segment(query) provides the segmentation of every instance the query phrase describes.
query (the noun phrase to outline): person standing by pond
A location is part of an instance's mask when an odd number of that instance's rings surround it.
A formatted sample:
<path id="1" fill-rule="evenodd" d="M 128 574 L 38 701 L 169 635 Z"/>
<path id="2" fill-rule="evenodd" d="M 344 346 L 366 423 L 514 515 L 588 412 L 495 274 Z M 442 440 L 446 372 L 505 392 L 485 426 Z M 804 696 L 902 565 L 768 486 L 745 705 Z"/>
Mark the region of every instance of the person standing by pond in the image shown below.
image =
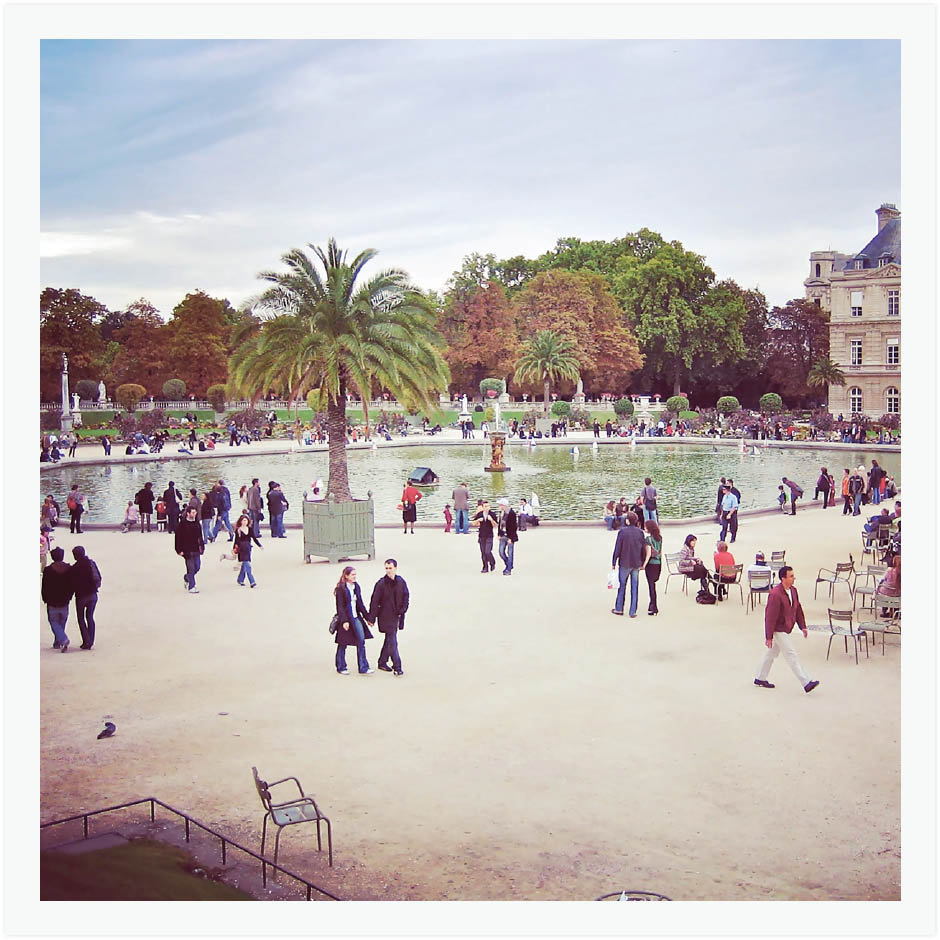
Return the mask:
<path id="1" fill-rule="evenodd" d="M 154 500 L 153 483 L 148 481 L 142 489 L 137 492 L 134 499 L 135 504 L 138 506 L 140 515 L 140 530 L 143 534 L 145 523 L 147 532 L 151 532 L 151 522 L 154 506 Z"/>
<path id="2" fill-rule="evenodd" d="M 356 580 L 356 568 L 346 565 L 334 590 L 335 607 L 338 623 L 335 635 L 336 650 L 335 665 L 337 672 L 341 675 L 348 675 L 349 671 L 346 666 L 346 646 L 355 644 L 357 652 L 358 670 L 360 675 L 369 675 L 375 673 L 368 665 L 364 641 L 373 637 L 370 631 L 369 614 L 362 601 L 361 590 Z"/>
<path id="3" fill-rule="evenodd" d="M 649 596 L 648 615 L 653 616 L 658 615 L 657 590 L 656 586 L 661 574 L 661 562 L 662 536 L 658 523 L 654 520 L 647 520 L 645 524 L 646 534 L 645 540 L 646 544 L 644 566 L 645 574 L 648 586 Z"/>
<path id="4" fill-rule="evenodd" d="M 652 481 L 650 477 L 646 477 L 644 487 L 640 495 L 642 500 L 643 512 L 643 517 L 646 521 L 651 520 L 658 522 L 657 500 L 658 492 L 656 488 L 652 485 Z"/>
<path id="5" fill-rule="evenodd" d="M 166 531 L 169 533 L 175 533 L 180 520 L 180 502 L 182 495 L 175 485 L 174 481 L 170 480 L 167 488 L 162 496 L 162 500 L 165 504 L 167 515 L 167 522 Z"/>
<path id="6" fill-rule="evenodd" d="M 643 532 L 639 527 L 637 514 L 630 510 L 626 516 L 626 525 L 618 532 L 612 556 L 612 569 L 618 569 L 619 587 L 612 613 L 622 616 L 625 602 L 626 585 L 629 578 L 631 595 L 629 614 L 631 618 L 636 617 L 638 602 L 638 585 L 639 571 L 645 566 L 646 546 Z"/>
<path id="7" fill-rule="evenodd" d="M 782 480 L 783 485 L 789 488 L 790 494 L 791 516 L 795 516 L 796 512 L 796 499 L 803 497 L 803 490 L 798 484 L 784 476 Z"/>
<path id="8" fill-rule="evenodd" d="M 245 497 L 245 503 L 251 519 L 252 525 L 252 532 L 256 538 L 260 538 L 260 524 L 262 512 L 262 497 L 258 478 L 253 478 L 251 487 L 246 490 Z"/>
<path id="9" fill-rule="evenodd" d="M 816 482 L 814 495 L 814 499 L 818 499 L 821 492 L 822 493 L 823 503 L 823 509 L 827 508 L 829 504 L 829 497 L 831 480 L 826 467 L 821 467 L 820 474 Z"/>
<path id="10" fill-rule="evenodd" d="M 498 520 L 491 510 L 488 501 L 482 499 L 478 511 L 474 514 L 472 522 L 478 529 L 478 540 L 483 567 L 480 573 L 488 573 L 495 570 L 495 558 L 492 551 L 494 540 L 494 533 L 498 528 Z"/>
<path id="11" fill-rule="evenodd" d="M 404 528 L 404 534 L 408 534 L 408 526 L 410 523 L 411 529 L 411 534 L 414 534 L 414 524 L 416 520 L 416 509 L 417 503 L 422 497 L 422 493 L 407 481 L 401 496 L 402 516 Z"/>
<path id="12" fill-rule="evenodd" d="M 732 491 L 730 483 L 723 488 L 724 492 L 721 504 L 722 525 L 720 537 L 720 541 L 724 541 L 730 528 L 731 538 L 731 542 L 735 542 L 738 525 L 738 511 L 739 501 Z"/>
<path id="13" fill-rule="evenodd" d="M 454 511 L 456 515 L 456 521 L 455 534 L 469 534 L 469 494 L 466 482 L 461 482 L 454 489 L 452 493 L 453 505 Z"/>
<path id="14" fill-rule="evenodd" d="M 75 534 L 82 534 L 81 517 L 85 509 L 86 498 L 80 491 L 78 484 L 72 484 L 71 489 L 66 501 L 70 516 L 70 533 Z"/>

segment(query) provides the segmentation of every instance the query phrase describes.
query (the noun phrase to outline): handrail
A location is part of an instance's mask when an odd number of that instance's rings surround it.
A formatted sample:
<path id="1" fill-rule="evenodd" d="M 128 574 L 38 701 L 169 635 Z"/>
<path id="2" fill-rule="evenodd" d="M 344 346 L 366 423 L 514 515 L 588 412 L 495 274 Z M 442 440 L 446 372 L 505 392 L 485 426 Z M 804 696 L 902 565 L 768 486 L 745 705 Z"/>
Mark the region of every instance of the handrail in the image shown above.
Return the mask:
<path id="1" fill-rule="evenodd" d="M 88 821 L 89 817 L 139 805 L 149 803 L 151 823 L 155 821 L 155 804 L 160 806 L 185 820 L 185 842 L 190 842 L 190 823 L 220 839 L 222 864 L 226 864 L 226 846 L 230 846 L 262 862 L 263 885 L 266 886 L 266 866 L 270 866 L 298 882 L 306 886 L 306 901 L 312 900 L 311 891 L 316 891 L 330 899 L 338 901 L 343 900 L 299 875 L 277 864 L 252 850 L 247 848 L 198 821 L 194 818 L 154 797 L 149 797 L 39 824 L 41 830 L 54 826 L 81 819 L 83 823 L 83 838 L 88 839 Z"/>

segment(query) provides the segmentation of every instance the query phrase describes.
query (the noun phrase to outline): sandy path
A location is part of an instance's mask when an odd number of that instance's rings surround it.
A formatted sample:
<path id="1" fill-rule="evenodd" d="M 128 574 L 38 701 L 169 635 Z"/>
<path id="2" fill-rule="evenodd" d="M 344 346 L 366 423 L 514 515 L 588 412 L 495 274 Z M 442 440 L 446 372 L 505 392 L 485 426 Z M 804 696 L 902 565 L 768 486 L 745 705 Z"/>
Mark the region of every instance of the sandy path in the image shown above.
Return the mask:
<path id="1" fill-rule="evenodd" d="M 746 616 L 739 601 L 703 608 L 673 579 L 656 619 L 645 616 L 646 586 L 640 582 L 641 615 L 635 620 L 610 616 L 613 594 L 604 588 L 613 536 L 599 528 L 530 530 L 520 536 L 514 576 L 481 575 L 475 537 L 377 530 L 378 560 L 356 562 L 366 594 L 381 573 L 381 559 L 395 554 L 414 599 L 400 643 L 406 676 L 337 677 L 327 628 L 338 565 L 303 565 L 297 531 L 254 552 L 258 590 L 236 587 L 231 562 L 219 563 L 219 542 L 205 556 L 198 597 L 185 593 L 170 536 L 92 532 L 80 537 L 104 574 L 95 651 L 53 652 L 43 608 L 36 610 L 41 676 L 41 816 L 45 820 L 144 796 L 156 796 L 258 847 L 262 814 L 251 780 L 252 763 L 270 780 L 296 773 L 334 821 L 335 870 L 317 855 L 312 826 L 285 832 L 282 860 L 346 898 L 585 900 L 622 887 L 658 891 L 682 900 L 897 899 L 900 895 L 900 651 L 897 639 L 858 664 L 838 646 L 826 663 L 827 634 L 815 632 L 797 642 L 803 664 L 823 684 L 806 696 L 781 659 L 773 669 L 773 692 L 751 685 L 762 654 L 762 610 Z M 794 518 L 768 517 L 743 521 L 734 554 L 747 563 L 756 551 L 786 548 L 810 622 L 824 623 L 827 602 L 812 600 L 815 569 L 857 553 L 859 520 L 811 509 Z M 699 555 L 709 556 L 718 527 L 701 526 Z M 677 551 L 686 530 L 666 527 L 664 548 Z M 108 714 L 119 731 L 109 742 L 94 738 Z M 68 550 L 79 539 L 58 528 L 58 543 Z M 80 641 L 73 613 L 68 630 L 76 648 Z M 367 644 L 372 665 L 381 644 Z"/>

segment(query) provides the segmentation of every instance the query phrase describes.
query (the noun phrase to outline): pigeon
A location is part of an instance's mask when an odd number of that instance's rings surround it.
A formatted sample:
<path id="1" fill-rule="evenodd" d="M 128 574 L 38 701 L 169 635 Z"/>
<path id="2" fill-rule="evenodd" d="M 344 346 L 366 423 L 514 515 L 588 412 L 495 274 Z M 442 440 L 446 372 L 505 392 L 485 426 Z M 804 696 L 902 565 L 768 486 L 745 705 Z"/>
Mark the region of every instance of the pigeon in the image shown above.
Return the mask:
<path id="1" fill-rule="evenodd" d="M 97 735 L 97 739 L 109 738 L 114 735 L 116 729 L 116 725 L 109 721 L 105 721 L 105 728 Z"/>

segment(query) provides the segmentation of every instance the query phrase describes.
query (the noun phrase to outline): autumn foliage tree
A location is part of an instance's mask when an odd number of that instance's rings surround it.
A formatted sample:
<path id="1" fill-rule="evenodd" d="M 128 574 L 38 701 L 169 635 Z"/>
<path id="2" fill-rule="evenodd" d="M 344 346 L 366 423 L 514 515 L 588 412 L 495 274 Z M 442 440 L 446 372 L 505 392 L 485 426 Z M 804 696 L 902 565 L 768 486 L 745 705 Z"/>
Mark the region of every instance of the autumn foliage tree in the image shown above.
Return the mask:
<path id="1" fill-rule="evenodd" d="M 40 395 L 45 400 L 58 400 L 61 386 L 62 354 L 68 354 L 70 380 L 72 384 L 83 378 L 96 379 L 105 346 L 96 323 L 108 313 L 107 308 L 93 297 L 81 294 L 77 289 L 44 288 L 40 296 Z"/>
<path id="2" fill-rule="evenodd" d="M 564 335 L 572 344 L 572 354 L 578 359 L 583 383 L 598 392 L 628 389 L 631 374 L 642 366 L 643 359 L 634 336 L 623 324 L 622 314 L 603 277 L 588 271 L 574 272 L 558 269 L 543 272 L 530 279 L 512 301 L 518 332 L 524 336 L 540 330 L 550 329 Z"/>
<path id="3" fill-rule="evenodd" d="M 119 348 L 108 372 L 108 387 L 134 382 L 143 385 L 149 394 L 157 395 L 161 391 L 163 382 L 168 378 L 166 325 L 153 305 L 142 298 L 129 306 L 123 323 L 114 330 L 113 337 Z"/>
<path id="4" fill-rule="evenodd" d="M 781 393 L 788 402 L 802 405 L 817 398 L 817 394 L 808 381 L 814 364 L 829 357 L 829 313 L 809 300 L 799 298 L 788 301 L 783 307 L 775 306 L 769 314 L 770 325 L 767 333 L 764 384 Z"/>
<path id="5" fill-rule="evenodd" d="M 198 290 L 188 294 L 174 309 L 172 318 L 166 326 L 168 367 L 196 397 L 204 397 L 209 386 L 226 382 L 228 375 L 228 340 L 234 311 L 227 300 L 213 298 Z"/>
<path id="6" fill-rule="evenodd" d="M 478 387 L 481 380 L 487 377 L 506 377 L 512 370 L 517 353 L 518 337 L 512 311 L 502 287 L 491 281 L 480 287 L 470 286 L 451 297 L 445 308 L 440 329 L 447 343 L 445 359 L 450 368 L 453 389 L 464 391 Z"/>

